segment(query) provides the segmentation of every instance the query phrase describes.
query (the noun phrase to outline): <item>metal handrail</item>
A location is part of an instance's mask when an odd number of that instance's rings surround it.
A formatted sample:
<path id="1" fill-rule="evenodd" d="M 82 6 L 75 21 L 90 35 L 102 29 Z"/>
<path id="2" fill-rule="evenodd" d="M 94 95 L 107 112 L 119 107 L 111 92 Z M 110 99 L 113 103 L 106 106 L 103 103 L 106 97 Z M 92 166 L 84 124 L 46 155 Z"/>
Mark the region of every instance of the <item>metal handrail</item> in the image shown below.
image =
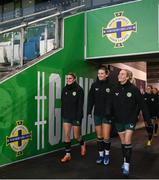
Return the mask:
<path id="1" fill-rule="evenodd" d="M 29 25 L 42 21 L 48 19 L 61 15 L 75 10 L 85 7 L 85 5 L 80 5 L 82 6 L 78 6 L 67 10 L 61 12 L 57 12 L 57 13 L 46 17 L 35 20 L 27 23 L 28 22 L 25 22 L 22 24 L 18 26 L 8 29 L 1 31 L 0 30 L 0 35 L 8 32 L 13 31 L 17 29 L 23 28 L 28 26 Z"/>
<path id="2" fill-rule="evenodd" d="M 40 12 L 35 13 L 28 15 L 17 18 L 8 20 L 9 21 L 0 22 L 0 25 L 2 25 L 16 21 L 24 19 L 31 17 L 33 17 L 37 15 L 38 15 L 49 12 L 55 10 L 57 10 L 57 8 L 50 8 L 52 9 L 42 11 Z"/>
<path id="3" fill-rule="evenodd" d="M 23 24 L 12 28 L 1 31 L 0 30 L 0 35 L 6 33 L 13 31 L 17 29 L 18 29 L 28 26 L 25 24 Z"/>
<path id="4" fill-rule="evenodd" d="M 85 5 L 80 5 L 82 6 L 78 6 L 64 11 L 56 13 L 56 14 L 45 17 L 34 21 L 28 22 L 28 25 L 30 25 L 44 20 L 49 19 L 53 17 L 57 17 L 56 16 L 64 14 L 78 9 L 85 7 Z"/>

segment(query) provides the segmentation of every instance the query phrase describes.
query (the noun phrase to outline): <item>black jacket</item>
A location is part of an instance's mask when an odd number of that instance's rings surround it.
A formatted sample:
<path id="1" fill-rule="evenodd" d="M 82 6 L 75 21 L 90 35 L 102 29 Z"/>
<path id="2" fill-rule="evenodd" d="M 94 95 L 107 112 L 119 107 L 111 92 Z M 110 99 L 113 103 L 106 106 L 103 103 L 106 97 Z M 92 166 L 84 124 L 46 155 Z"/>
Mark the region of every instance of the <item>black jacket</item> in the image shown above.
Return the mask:
<path id="1" fill-rule="evenodd" d="M 84 96 L 84 92 L 82 88 L 75 82 L 74 83 L 70 85 L 66 85 L 63 89 L 62 91 L 61 102 L 61 114 L 63 118 L 67 119 L 76 120 L 81 122 L 81 121 L 83 117 L 83 112 Z"/>
<path id="2" fill-rule="evenodd" d="M 97 79 L 97 81 L 93 83 L 90 89 L 88 96 L 88 109 L 87 113 L 90 115 L 94 106 L 94 115 L 101 117 L 111 117 L 111 108 L 112 94 L 112 88 L 114 86 L 110 83 L 108 79 L 106 80 L 101 81 Z"/>
<path id="3" fill-rule="evenodd" d="M 151 118 L 155 116 L 155 117 L 159 117 L 159 98 L 157 94 L 152 94 L 154 93 L 148 94 L 150 93 L 145 93 L 143 96 L 148 108 L 148 109 L 150 113 Z"/>
<path id="4" fill-rule="evenodd" d="M 149 113 L 146 105 L 143 98 L 142 94 L 141 94 L 139 89 L 128 81 L 128 82 L 123 85 L 119 84 L 118 84 L 113 93 L 113 109 L 115 118 L 115 122 L 124 123 L 124 124 L 129 123 L 136 123 L 136 122 L 138 118 L 139 110 L 142 110 L 143 116 L 145 121 L 149 121 L 150 119 Z"/>

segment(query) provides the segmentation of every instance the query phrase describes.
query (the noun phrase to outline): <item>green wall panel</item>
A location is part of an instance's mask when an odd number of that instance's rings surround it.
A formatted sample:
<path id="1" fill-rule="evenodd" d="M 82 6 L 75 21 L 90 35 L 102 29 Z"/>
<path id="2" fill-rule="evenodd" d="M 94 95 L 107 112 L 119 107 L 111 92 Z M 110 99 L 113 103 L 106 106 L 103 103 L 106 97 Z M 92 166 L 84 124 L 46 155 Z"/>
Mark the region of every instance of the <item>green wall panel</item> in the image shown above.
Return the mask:
<path id="1" fill-rule="evenodd" d="M 65 82 L 65 76 L 70 70 L 77 74 L 79 83 L 85 88 L 85 109 L 87 105 L 87 96 L 88 90 L 93 78 L 96 76 L 96 66 L 90 64 L 84 60 L 84 13 L 65 19 L 64 26 L 64 49 L 46 58 L 42 61 L 8 79 L 0 84 L 0 151 L 0 166 L 12 163 L 21 160 L 53 151 L 62 147 L 63 147 L 62 138 L 62 127 L 60 109 L 61 104 L 60 97 L 60 93 Z M 95 137 L 92 121 L 87 119 L 85 111 L 85 114 L 82 133 L 85 137 L 87 141 Z"/>
<path id="2" fill-rule="evenodd" d="M 86 15 L 87 26 L 86 27 L 86 40 L 87 46 L 86 57 L 89 58 L 108 57 L 128 55 L 150 53 L 159 52 L 159 37 L 158 31 L 159 27 L 158 16 L 159 11 L 158 4 L 158 0 L 141 0 L 129 3 L 121 4 L 117 6 L 108 7 L 95 10 L 87 12 Z M 126 27 L 130 28 L 126 32 Z M 104 27 L 105 31 L 102 31 Z"/>

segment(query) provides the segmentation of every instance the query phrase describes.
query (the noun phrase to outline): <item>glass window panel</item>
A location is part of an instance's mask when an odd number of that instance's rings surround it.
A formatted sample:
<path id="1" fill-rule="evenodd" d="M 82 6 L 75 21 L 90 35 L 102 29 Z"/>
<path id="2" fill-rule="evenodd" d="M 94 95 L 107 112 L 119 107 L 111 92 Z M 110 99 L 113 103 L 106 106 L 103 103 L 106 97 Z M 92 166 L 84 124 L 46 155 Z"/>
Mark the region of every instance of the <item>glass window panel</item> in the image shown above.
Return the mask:
<path id="1" fill-rule="evenodd" d="M 2 21 L 2 5 L 0 5 L 0 21 Z"/>
<path id="2" fill-rule="evenodd" d="M 6 20 L 14 18 L 14 3 L 12 2 L 10 3 L 4 4 L 3 7 L 3 20 Z"/>
<path id="3" fill-rule="evenodd" d="M 23 12 L 23 16 L 34 13 L 35 11 L 35 0 L 23 0 L 22 3 Z"/>

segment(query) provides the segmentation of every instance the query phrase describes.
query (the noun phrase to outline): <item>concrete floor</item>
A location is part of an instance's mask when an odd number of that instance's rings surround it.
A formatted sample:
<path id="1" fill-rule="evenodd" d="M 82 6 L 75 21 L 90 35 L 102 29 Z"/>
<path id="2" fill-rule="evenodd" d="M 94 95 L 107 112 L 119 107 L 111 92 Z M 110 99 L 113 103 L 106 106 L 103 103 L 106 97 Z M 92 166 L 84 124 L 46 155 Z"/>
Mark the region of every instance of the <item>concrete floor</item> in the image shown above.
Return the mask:
<path id="1" fill-rule="evenodd" d="M 87 153 L 86 157 L 82 158 L 80 156 L 80 150 L 78 146 L 72 148 L 72 158 L 70 162 L 63 164 L 60 163 L 60 159 L 64 154 L 63 150 L 56 152 L 50 154 L 35 158 L 14 164 L 3 167 L 0 168 L 0 179 L 4 178 L 11 179 L 72 179 L 111 179 L 113 178 L 118 179 L 124 178 L 122 174 L 120 169 L 122 162 L 122 158 L 119 140 L 117 136 L 112 139 L 111 156 L 111 162 L 108 166 L 100 165 L 96 165 L 95 161 L 98 155 L 96 147 L 96 142 L 89 142 L 87 145 Z M 142 130 L 137 130 L 134 135 L 133 142 L 133 149 L 132 160 L 129 178 L 142 179 L 150 179 L 159 178 L 159 137 L 154 137 L 152 146 L 150 147 L 145 146 L 147 138 L 146 132 L 143 128 Z"/>

